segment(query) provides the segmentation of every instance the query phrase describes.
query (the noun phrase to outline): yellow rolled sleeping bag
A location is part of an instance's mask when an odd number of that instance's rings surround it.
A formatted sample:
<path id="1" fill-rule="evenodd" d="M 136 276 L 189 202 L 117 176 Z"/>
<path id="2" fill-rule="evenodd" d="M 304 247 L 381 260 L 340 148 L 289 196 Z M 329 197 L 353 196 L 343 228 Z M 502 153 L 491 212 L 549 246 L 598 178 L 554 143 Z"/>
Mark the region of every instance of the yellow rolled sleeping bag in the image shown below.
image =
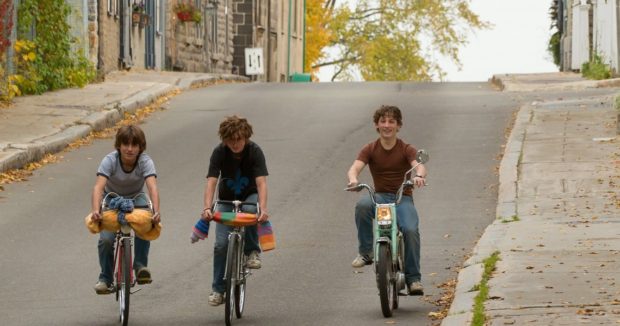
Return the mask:
<path id="1" fill-rule="evenodd" d="M 130 213 L 126 213 L 125 218 L 135 232 L 136 236 L 144 240 L 151 241 L 157 239 L 160 235 L 162 226 L 161 223 L 153 224 L 151 219 L 153 214 L 148 210 L 142 209 L 135 209 Z M 85 223 L 90 232 L 94 234 L 98 233 L 104 230 L 115 232 L 120 229 L 120 224 L 118 223 L 117 212 L 116 210 L 103 211 L 102 220 L 98 223 L 91 220 L 92 213 L 85 218 Z"/>

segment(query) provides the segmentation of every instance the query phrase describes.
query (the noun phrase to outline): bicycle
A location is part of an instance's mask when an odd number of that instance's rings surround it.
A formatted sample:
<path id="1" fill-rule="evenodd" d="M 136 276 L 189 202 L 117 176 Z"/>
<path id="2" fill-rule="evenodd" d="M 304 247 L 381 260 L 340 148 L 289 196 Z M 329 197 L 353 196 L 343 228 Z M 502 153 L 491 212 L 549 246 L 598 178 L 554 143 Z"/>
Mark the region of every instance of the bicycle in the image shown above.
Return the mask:
<path id="1" fill-rule="evenodd" d="M 373 188 L 367 184 L 361 183 L 353 187 L 345 188 L 346 191 L 360 191 L 362 188 L 368 190 L 371 199 L 375 207 L 375 217 L 373 220 L 374 240 L 374 261 L 377 285 L 379 292 L 380 302 L 383 315 L 387 318 L 392 316 L 393 310 L 398 308 L 400 291 L 405 288 L 406 284 L 404 269 L 404 242 L 403 235 L 398 226 L 397 212 L 396 207 L 401 201 L 403 193 L 406 188 L 413 188 L 414 185 L 408 176 L 416 169 L 418 165 L 428 161 L 428 154 L 423 150 L 419 150 L 416 156 L 417 164 L 405 172 L 403 181 L 396 194 L 396 199 L 393 203 L 379 204 L 375 198 L 375 192 Z"/>
<path id="2" fill-rule="evenodd" d="M 115 293 L 115 298 L 119 305 L 119 321 L 124 326 L 128 326 L 131 289 L 135 284 L 135 278 L 133 274 L 133 264 L 132 249 L 134 241 L 134 234 L 133 230 L 129 224 L 121 224 L 120 228 L 116 233 L 115 241 L 114 268 L 114 278 L 112 286 Z M 105 194 L 101 204 L 101 212 L 111 209 L 108 207 L 109 199 L 116 197 L 120 196 L 113 192 Z M 142 198 L 148 205 L 141 208 L 147 208 L 152 212 L 153 210 L 152 203 L 145 193 L 140 193 L 130 199 L 135 203 L 137 199 Z"/>
<path id="3" fill-rule="evenodd" d="M 234 227 L 228 236 L 228 245 L 224 278 L 226 285 L 225 296 L 225 321 L 227 326 L 232 324 L 234 313 L 238 319 L 242 318 L 245 302 L 246 284 L 247 278 L 251 273 L 247 265 L 247 258 L 243 251 L 245 243 L 245 226 L 257 225 L 260 212 L 259 204 L 252 202 L 244 202 L 236 200 L 231 201 L 223 200 L 216 200 L 213 206 L 224 205 L 233 205 L 233 212 L 227 212 L 216 211 L 213 216 L 213 220 L 219 223 Z M 256 213 L 248 213 L 242 212 L 242 206 L 256 206 Z"/>

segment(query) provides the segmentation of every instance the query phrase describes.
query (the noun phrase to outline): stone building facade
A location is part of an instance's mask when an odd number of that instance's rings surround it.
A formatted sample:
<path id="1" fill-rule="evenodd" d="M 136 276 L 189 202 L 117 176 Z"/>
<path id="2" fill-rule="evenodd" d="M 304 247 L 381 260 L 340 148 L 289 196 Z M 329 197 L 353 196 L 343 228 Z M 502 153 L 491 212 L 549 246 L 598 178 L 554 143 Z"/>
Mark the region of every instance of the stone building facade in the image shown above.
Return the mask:
<path id="1" fill-rule="evenodd" d="M 231 73 L 233 56 L 232 12 L 229 5 L 230 0 L 179 0 L 171 2 L 171 9 L 167 13 L 167 23 L 166 35 L 168 40 L 166 54 L 166 67 L 171 70 L 218 73 Z M 175 5 L 179 3 L 190 3 L 199 10 L 201 18 L 200 22 L 190 21 L 182 21 L 175 9 Z"/>

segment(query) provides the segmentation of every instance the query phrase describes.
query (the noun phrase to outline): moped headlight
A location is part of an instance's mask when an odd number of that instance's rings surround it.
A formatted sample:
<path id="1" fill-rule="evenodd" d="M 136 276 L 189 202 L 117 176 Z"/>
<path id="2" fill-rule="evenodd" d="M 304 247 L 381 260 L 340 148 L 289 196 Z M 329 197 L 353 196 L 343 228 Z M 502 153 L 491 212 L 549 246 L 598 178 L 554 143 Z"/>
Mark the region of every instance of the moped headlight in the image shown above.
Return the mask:
<path id="1" fill-rule="evenodd" d="M 392 221 L 392 216 L 390 207 L 378 207 L 377 210 L 377 219 L 378 225 L 391 225 Z"/>

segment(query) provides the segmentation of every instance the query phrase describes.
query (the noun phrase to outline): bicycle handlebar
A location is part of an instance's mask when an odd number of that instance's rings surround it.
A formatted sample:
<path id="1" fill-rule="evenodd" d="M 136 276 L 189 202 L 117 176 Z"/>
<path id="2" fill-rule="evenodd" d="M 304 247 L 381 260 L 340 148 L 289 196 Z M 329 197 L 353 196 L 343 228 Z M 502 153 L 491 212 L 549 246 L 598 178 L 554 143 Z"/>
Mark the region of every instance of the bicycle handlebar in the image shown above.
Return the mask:
<path id="1" fill-rule="evenodd" d="M 233 205 L 234 209 L 235 210 L 241 212 L 241 207 L 244 206 L 252 206 L 256 207 L 256 215 L 260 217 L 260 205 L 256 202 L 247 202 L 236 200 L 219 200 L 219 199 L 214 202 L 212 207 L 211 208 L 212 212 L 213 212 L 216 205 L 221 204 L 228 204 Z"/>

